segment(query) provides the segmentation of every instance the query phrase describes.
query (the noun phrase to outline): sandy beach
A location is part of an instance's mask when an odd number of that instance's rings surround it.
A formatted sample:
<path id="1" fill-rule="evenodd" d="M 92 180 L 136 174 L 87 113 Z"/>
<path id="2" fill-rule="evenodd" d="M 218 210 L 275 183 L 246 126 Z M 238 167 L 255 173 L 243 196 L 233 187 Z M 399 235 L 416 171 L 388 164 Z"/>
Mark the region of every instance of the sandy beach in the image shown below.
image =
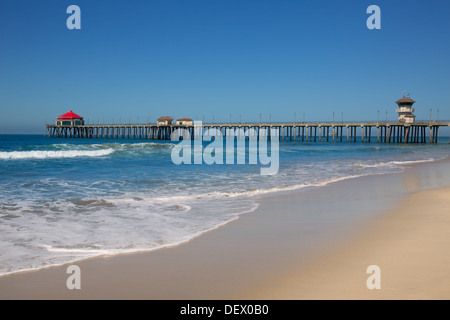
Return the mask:
<path id="1" fill-rule="evenodd" d="M 284 280 L 250 291 L 247 296 L 259 299 L 446 299 L 450 299 L 450 278 L 449 273 L 450 256 L 447 251 L 450 244 L 450 205 L 448 201 L 450 197 L 450 187 L 415 193 L 405 198 L 397 208 L 376 221 L 359 240 L 335 250 L 305 267 L 285 276 Z M 370 265 L 379 265 L 381 289 L 368 290 L 366 280 L 371 275 L 365 272 Z"/>
<path id="2" fill-rule="evenodd" d="M 259 209 L 182 245 L 150 252 L 94 258 L 74 263 L 81 268 L 81 290 L 69 290 L 66 286 L 68 265 L 9 275 L 0 277 L 0 299 L 450 299 L 450 278 L 448 274 L 450 238 L 450 188 L 448 184 L 449 163 L 443 162 L 410 167 L 404 173 L 363 177 L 334 183 L 322 188 L 267 196 L 259 200 Z M 381 290 L 369 290 L 365 284 L 370 275 L 365 272 L 369 265 L 378 265 L 381 271 Z"/>

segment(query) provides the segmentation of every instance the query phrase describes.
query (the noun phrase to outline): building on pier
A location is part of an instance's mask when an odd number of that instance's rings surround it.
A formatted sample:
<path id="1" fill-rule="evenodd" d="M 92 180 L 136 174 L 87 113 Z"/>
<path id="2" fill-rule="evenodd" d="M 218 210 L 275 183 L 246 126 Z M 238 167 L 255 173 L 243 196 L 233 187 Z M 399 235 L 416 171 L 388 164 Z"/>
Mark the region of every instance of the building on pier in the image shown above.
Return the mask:
<path id="1" fill-rule="evenodd" d="M 157 119 L 157 125 L 160 126 L 168 126 L 172 125 L 174 119 L 172 117 L 168 116 L 164 116 Z"/>
<path id="2" fill-rule="evenodd" d="M 56 125 L 59 126 L 75 126 L 84 125 L 84 118 L 72 112 L 72 110 L 68 110 L 70 111 L 66 113 L 57 117 Z"/>
<path id="3" fill-rule="evenodd" d="M 416 102 L 408 97 L 403 97 L 403 98 L 395 102 L 398 106 L 399 107 L 395 110 L 399 115 L 399 121 L 400 123 L 409 124 L 415 123 L 415 120 L 416 116 L 412 113 L 416 110 L 411 106 Z"/>
<path id="4" fill-rule="evenodd" d="M 177 125 L 191 125 L 193 124 L 193 120 L 189 118 L 185 117 L 183 117 L 176 120 L 176 122 Z"/>

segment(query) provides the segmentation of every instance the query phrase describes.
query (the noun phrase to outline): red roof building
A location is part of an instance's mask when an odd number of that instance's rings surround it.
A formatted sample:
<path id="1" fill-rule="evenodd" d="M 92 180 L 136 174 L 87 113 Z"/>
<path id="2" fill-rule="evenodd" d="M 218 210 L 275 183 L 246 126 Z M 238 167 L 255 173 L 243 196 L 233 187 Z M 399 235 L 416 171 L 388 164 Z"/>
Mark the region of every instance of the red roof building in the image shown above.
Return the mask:
<path id="1" fill-rule="evenodd" d="M 84 118 L 72 112 L 72 110 L 68 110 L 70 111 L 66 113 L 57 117 L 56 125 L 63 126 L 71 126 L 84 125 Z"/>

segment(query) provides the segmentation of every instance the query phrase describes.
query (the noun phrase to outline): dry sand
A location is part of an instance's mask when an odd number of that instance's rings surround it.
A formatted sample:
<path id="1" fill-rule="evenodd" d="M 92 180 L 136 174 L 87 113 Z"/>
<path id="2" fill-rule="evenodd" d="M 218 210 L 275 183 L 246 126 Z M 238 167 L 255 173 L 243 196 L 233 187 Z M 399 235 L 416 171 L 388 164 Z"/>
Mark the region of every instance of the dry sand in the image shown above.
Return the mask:
<path id="1" fill-rule="evenodd" d="M 285 276 L 283 280 L 277 279 L 262 286 L 251 290 L 245 296 L 257 299 L 450 299 L 450 187 L 415 193 L 405 198 L 397 208 L 376 221 L 359 240 L 336 250 L 305 267 Z M 367 266 L 376 265 L 380 267 L 380 290 L 375 289 L 369 290 L 366 283 L 371 274 L 366 274 Z"/>

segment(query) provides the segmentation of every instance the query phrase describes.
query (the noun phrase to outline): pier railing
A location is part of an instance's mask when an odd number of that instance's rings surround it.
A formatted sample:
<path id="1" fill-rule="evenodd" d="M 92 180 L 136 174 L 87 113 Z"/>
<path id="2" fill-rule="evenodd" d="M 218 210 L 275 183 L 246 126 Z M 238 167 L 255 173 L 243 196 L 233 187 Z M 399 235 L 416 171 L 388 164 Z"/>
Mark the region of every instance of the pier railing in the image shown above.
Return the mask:
<path id="1" fill-rule="evenodd" d="M 379 121 L 309 121 L 284 121 L 262 122 L 251 121 L 239 122 L 202 122 L 203 125 L 208 126 L 214 125 L 229 126 L 249 126 L 247 125 L 256 126 L 269 126 L 292 125 L 300 126 L 309 125 L 358 125 L 407 125 L 437 125 L 446 126 L 450 124 L 450 120 L 419 120 L 411 124 L 406 124 L 395 121 L 389 121 L 381 120 Z M 105 126 L 111 127 L 113 126 L 120 127 L 133 126 L 131 127 L 140 126 L 158 126 L 158 124 L 153 122 L 148 122 L 144 123 L 131 123 L 127 124 L 107 123 L 91 123 L 93 124 L 86 123 L 83 125 L 78 125 L 79 127 Z M 188 124 L 179 124 L 173 123 L 172 126 L 191 126 Z M 46 124 L 47 127 L 57 125 L 51 124 Z"/>
<path id="2" fill-rule="evenodd" d="M 227 122 L 204 123 L 160 125 L 152 123 L 144 124 L 89 124 L 74 126 L 46 125 L 46 135 L 50 137 L 84 138 L 121 139 L 141 139 L 170 140 L 173 135 L 182 137 L 182 130 L 187 130 L 192 139 L 203 135 L 206 129 L 216 129 L 220 138 L 225 139 L 258 139 L 262 136 L 270 136 L 274 131 L 280 140 L 287 141 L 320 142 L 338 141 L 357 142 L 371 142 L 375 141 L 379 143 L 437 143 L 439 127 L 450 127 L 450 121 L 431 121 L 421 120 L 414 123 L 402 123 L 391 121 L 355 121 L 339 122 L 335 121 L 315 122 L 276 122 L 272 123 L 250 122 L 233 123 Z M 376 135 L 372 135 L 372 129 L 376 129 Z M 360 135 L 357 133 L 360 128 Z"/>

